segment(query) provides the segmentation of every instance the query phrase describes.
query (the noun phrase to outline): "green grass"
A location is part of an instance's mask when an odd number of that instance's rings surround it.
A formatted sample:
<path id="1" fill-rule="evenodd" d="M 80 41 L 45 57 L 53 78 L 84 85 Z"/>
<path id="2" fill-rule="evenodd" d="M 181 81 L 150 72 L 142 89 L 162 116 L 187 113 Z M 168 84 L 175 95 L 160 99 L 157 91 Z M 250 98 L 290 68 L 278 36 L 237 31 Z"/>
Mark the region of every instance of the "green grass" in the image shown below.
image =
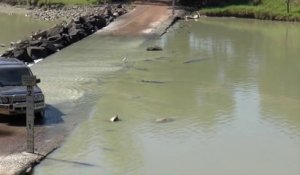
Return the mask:
<path id="1" fill-rule="evenodd" d="M 285 0 L 262 0 L 262 3 L 258 5 L 254 6 L 255 5 L 233 5 L 221 7 L 216 7 L 204 8 L 200 10 L 200 13 L 203 14 L 210 16 L 232 16 L 239 17 L 252 18 L 263 19 L 272 20 L 293 21 L 300 21 L 300 0 L 297 0 L 291 1 L 290 9 L 290 13 L 287 13 L 286 5 Z"/>

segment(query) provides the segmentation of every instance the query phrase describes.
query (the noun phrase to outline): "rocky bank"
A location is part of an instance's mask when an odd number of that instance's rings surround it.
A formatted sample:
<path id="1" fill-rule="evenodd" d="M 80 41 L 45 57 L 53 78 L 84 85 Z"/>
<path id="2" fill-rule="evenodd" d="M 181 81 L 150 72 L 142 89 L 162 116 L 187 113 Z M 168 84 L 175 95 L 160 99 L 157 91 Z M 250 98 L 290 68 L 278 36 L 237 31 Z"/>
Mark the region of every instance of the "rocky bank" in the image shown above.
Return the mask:
<path id="1" fill-rule="evenodd" d="M 64 48 L 65 47 L 82 39 L 102 28 L 106 26 L 113 21 L 118 17 L 128 12 L 128 7 L 125 5 L 119 4 L 117 5 L 108 5 L 89 7 L 59 7 L 51 8 L 48 12 L 48 9 L 41 9 L 33 10 L 27 14 L 30 16 L 38 19 L 51 20 L 60 19 L 64 16 L 68 16 L 67 20 L 58 24 L 51 28 L 41 31 L 36 32 L 31 36 L 26 39 L 11 43 L 11 47 L 0 56 L 9 58 L 10 57 L 16 58 L 24 62 L 29 63 L 35 62 L 33 60 L 44 58 Z M 69 8 L 67 10 L 62 8 Z"/>

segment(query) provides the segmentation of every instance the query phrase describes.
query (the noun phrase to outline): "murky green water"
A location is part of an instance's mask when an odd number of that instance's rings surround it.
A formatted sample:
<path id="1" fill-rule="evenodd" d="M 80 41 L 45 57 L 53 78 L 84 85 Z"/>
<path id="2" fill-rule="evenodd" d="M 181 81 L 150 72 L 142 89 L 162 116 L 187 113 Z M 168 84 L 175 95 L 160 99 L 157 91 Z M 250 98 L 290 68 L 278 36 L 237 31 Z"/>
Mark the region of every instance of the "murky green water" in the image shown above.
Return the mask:
<path id="1" fill-rule="evenodd" d="M 40 21 L 31 19 L 22 15 L 12 14 L 12 15 L 0 13 L 0 44 L 5 44 L 5 47 L 0 47 L 0 54 L 6 49 L 9 47 L 11 42 L 15 42 L 19 40 L 23 39 L 31 35 L 32 33 L 33 32 L 50 27 L 55 24 L 52 22 Z"/>
<path id="2" fill-rule="evenodd" d="M 33 70 L 42 80 L 41 86 L 46 94 L 48 103 L 55 105 L 66 115 L 62 118 L 66 121 L 76 120 L 81 121 L 59 149 L 52 154 L 34 170 L 35 175 L 80 174 L 105 174 L 194 175 L 200 174 L 211 175 L 300 175 L 300 25 L 296 24 L 250 20 L 206 18 L 196 22 L 180 22 L 163 38 L 153 41 L 146 41 L 142 38 L 113 37 L 94 35 L 50 57 L 34 66 Z M 161 52 L 146 52 L 145 48 L 154 43 L 161 44 L 165 50 Z M 116 123 L 110 123 L 109 118 L 117 113 L 123 121 Z M 156 124 L 155 120 L 162 117 L 171 118 L 171 122 Z M 127 63 L 121 60 L 127 56 Z"/>

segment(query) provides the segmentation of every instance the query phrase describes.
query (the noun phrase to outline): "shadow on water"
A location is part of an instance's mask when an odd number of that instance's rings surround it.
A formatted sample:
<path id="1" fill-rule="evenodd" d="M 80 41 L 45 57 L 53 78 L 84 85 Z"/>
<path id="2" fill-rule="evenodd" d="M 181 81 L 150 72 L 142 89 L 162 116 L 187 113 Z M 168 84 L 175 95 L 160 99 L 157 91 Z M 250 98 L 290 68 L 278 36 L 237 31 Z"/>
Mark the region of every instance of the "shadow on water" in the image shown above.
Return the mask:
<path id="1" fill-rule="evenodd" d="M 189 64 L 201 62 L 201 61 L 206 60 L 206 58 L 202 58 L 200 59 L 191 59 L 183 62 L 183 64 Z"/>
<path id="2" fill-rule="evenodd" d="M 77 166 L 92 167 L 99 167 L 101 166 L 89 163 L 82 162 L 69 160 L 61 159 L 47 157 L 44 159 L 54 161 L 56 162 L 68 164 Z M 33 171 L 29 174 L 32 175 L 34 174 L 34 171 Z M 44 156 L 46 155 L 39 154 L 39 155 Z"/>
<path id="3" fill-rule="evenodd" d="M 138 82 L 144 83 L 157 84 L 162 84 L 167 83 L 163 81 L 149 80 L 141 80 Z"/>
<path id="4" fill-rule="evenodd" d="M 44 126 L 56 124 L 63 123 L 64 121 L 62 117 L 65 114 L 55 107 L 51 105 L 47 105 L 46 108 L 45 113 L 45 117 L 43 118 L 36 118 L 35 121 L 35 125 L 38 126 Z M 22 127 L 26 126 L 26 115 L 16 115 L 10 116 L 0 115 L 0 123 L 5 124 L 6 124 L 9 126 L 13 126 Z M 0 136 L 2 131 L 0 129 Z"/>
<path id="5" fill-rule="evenodd" d="M 62 159 L 52 158 L 47 157 L 46 159 L 45 157 L 45 159 L 58 162 L 70 164 L 82 166 L 93 167 L 99 167 L 99 165 L 97 165 L 89 163 L 82 162 L 69 160 Z"/>

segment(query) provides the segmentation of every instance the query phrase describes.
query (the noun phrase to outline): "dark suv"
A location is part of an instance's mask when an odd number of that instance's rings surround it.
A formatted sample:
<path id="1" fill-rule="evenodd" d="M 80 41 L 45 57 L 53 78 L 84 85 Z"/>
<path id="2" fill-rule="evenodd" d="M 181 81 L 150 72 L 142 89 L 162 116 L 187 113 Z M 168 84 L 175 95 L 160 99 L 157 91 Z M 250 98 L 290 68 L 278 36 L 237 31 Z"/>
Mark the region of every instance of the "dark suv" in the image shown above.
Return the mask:
<path id="1" fill-rule="evenodd" d="M 0 115 L 5 115 L 26 114 L 26 97 L 27 91 L 26 86 L 22 86 L 22 75 L 32 75 L 30 68 L 22 62 L 16 59 L 0 58 Z M 40 117 L 44 117 L 44 113 L 45 105 L 44 96 L 41 90 L 38 86 L 34 86 L 34 107 L 36 116 Z"/>

